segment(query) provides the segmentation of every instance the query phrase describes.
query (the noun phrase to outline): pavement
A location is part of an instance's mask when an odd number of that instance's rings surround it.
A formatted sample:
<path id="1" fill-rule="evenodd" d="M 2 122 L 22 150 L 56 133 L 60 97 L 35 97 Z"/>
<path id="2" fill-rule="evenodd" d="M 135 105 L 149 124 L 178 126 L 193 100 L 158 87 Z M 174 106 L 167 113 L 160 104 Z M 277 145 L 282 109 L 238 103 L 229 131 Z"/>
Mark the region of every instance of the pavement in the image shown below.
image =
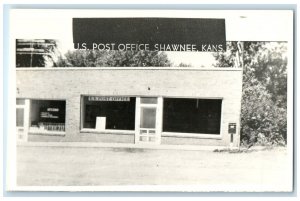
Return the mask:
<path id="1" fill-rule="evenodd" d="M 277 149 L 251 152 L 247 153 L 241 152 L 234 153 L 226 152 L 215 152 L 211 150 L 182 150 L 167 148 L 169 149 L 160 149 L 136 147 L 106 147 L 90 143 L 87 148 L 84 143 L 69 144 L 63 143 L 47 143 L 46 144 L 40 143 L 28 143 L 17 146 L 17 185 L 29 189 L 41 189 L 45 190 L 54 189 L 64 190 L 68 189 L 87 190 L 100 190 L 107 189 L 107 186 L 114 186 L 108 189 L 128 189 L 129 185 L 135 187 L 128 190 L 134 191 L 144 186 L 148 186 L 147 190 L 160 190 L 162 186 L 181 191 L 184 190 L 191 190 L 191 186 L 197 186 L 196 191 L 244 191 L 248 192 L 257 191 L 289 191 L 292 185 L 291 178 L 291 164 L 286 149 Z M 179 189 L 174 186 L 181 186 Z"/>
<path id="2" fill-rule="evenodd" d="M 29 146 L 46 147 L 74 147 L 99 148 L 103 147 L 104 148 L 126 148 L 141 149 L 145 149 L 166 150 L 193 150 L 212 151 L 218 149 L 226 149 L 230 147 L 221 146 L 217 146 L 191 145 L 167 145 L 159 144 L 161 145 L 151 144 L 140 144 L 118 143 L 111 143 L 89 142 L 18 142 L 17 146 L 24 146 L 31 147 Z M 238 147 L 234 147 L 231 149 L 238 149 Z"/>

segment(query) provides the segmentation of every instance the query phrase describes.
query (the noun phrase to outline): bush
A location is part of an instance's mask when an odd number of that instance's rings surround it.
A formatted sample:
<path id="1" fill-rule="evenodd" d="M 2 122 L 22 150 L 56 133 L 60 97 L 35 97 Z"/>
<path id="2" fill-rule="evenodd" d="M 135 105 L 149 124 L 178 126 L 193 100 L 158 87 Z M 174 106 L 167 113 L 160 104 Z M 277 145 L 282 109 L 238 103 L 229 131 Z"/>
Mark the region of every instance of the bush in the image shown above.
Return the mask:
<path id="1" fill-rule="evenodd" d="M 241 134 L 242 144 L 247 146 L 252 145 L 263 145 L 267 146 L 276 145 L 285 145 L 286 129 L 286 110 L 277 106 L 272 99 L 272 97 L 265 87 L 261 83 L 257 81 L 253 77 L 248 81 L 244 82 L 243 89 L 241 119 Z"/>

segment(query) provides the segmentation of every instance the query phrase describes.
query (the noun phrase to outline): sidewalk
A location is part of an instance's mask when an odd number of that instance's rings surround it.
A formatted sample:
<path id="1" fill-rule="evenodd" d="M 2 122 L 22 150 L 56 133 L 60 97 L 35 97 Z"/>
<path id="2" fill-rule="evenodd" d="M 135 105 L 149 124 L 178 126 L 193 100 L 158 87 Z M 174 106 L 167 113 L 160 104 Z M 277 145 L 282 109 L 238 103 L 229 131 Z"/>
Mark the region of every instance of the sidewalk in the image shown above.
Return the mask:
<path id="1" fill-rule="evenodd" d="M 195 145 L 167 145 L 145 144 L 139 144 L 117 143 L 109 143 L 89 142 L 18 142 L 17 145 L 19 146 L 40 147 L 76 147 L 97 148 L 102 148 L 100 147 L 107 148 L 122 148 L 143 149 L 147 149 L 168 150 L 191 150 L 207 151 L 211 151 L 229 148 L 229 147 L 221 146 L 217 146 Z M 237 147 L 236 147 L 232 149 L 237 149 Z"/>

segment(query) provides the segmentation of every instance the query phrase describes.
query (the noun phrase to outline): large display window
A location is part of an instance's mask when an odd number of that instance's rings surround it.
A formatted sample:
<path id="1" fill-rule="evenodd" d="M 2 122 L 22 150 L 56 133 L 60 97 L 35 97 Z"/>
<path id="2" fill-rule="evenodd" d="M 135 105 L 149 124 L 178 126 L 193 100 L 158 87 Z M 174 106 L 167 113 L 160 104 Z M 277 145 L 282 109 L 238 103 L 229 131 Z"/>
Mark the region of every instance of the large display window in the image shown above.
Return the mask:
<path id="1" fill-rule="evenodd" d="M 201 99 L 179 98 L 164 98 L 163 105 L 163 132 L 189 133 L 202 134 L 213 134 L 217 135 L 220 134 L 221 116 L 222 99 Z"/>
<path id="2" fill-rule="evenodd" d="M 44 131 L 49 132 L 64 132 L 65 130 L 65 121 L 66 101 L 56 100 L 31 100 L 30 109 L 30 131 L 35 131 L 40 132 Z"/>
<path id="3" fill-rule="evenodd" d="M 82 106 L 82 129 L 94 129 L 99 131 L 110 130 L 135 130 L 135 117 L 136 97 L 104 96 L 83 96 L 82 101 L 83 101 Z"/>

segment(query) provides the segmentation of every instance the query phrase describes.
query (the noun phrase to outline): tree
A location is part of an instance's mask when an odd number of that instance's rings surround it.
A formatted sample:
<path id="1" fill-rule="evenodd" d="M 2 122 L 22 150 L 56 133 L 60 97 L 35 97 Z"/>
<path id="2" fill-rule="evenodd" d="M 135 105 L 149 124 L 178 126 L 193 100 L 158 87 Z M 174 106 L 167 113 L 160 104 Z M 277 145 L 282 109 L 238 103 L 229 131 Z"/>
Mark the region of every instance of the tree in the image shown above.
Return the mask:
<path id="1" fill-rule="evenodd" d="M 187 64 L 182 62 L 180 63 L 179 63 L 178 67 L 192 67 L 192 65 L 191 64 Z"/>
<path id="2" fill-rule="evenodd" d="M 227 42 L 226 47 L 227 50 L 223 52 L 217 52 L 213 53 L 213 55 L 218 62 L 215 65 L 215 67 L 234 67 L 236 62 L 235 63 L 236 58 L 236 54 L 238 50 L 237 46 L 237 42 Z"/>
<path id="3" fill-rule="evenodd" d="M 283 144 L 286 139 L 287 111 L 287 60 L 286 51 L 287 53 L 287 43 L 268 42 L 243 42 L 243 50 L 239 49 L 238 42 L 229 42 L 227 47 L 228 47 L 226 52 L 215 53 L 214 56 L 218 62 L 216 66 L 231 67 L 237 63 L 236 60 L 242 61 L 243 67 L 243 85 L 242 104 L 241 127 L 241 137 L 246 143 L 271 144 Z"/>
<path id="4" fill-rule="evenodd" d="M 61 67 L 152 67 L 150 66 L 160 67 L 171 66 L 171 63 L 164 52 L 154 51 L 110 51 L 88 50 L 76 50 L 72 51 L 68 51 L 65 55 L 65 59 L 61 58 L 57 65 Z"/>
<path id="5" fill-rule="evenodd" d="M 274 106 L 274 102 L 272 99 L 272 95 L 267 91 L 266 87 L 261 84 L 258 80 L 253 77 L 250 82 L 244 82 L 243 87 L 241 119 L 241 138 L 245 144 L 251 144 L 270 145 L 274 144 L 278 145 L 283 145 L 286 138 L 286 109 Z"/>

